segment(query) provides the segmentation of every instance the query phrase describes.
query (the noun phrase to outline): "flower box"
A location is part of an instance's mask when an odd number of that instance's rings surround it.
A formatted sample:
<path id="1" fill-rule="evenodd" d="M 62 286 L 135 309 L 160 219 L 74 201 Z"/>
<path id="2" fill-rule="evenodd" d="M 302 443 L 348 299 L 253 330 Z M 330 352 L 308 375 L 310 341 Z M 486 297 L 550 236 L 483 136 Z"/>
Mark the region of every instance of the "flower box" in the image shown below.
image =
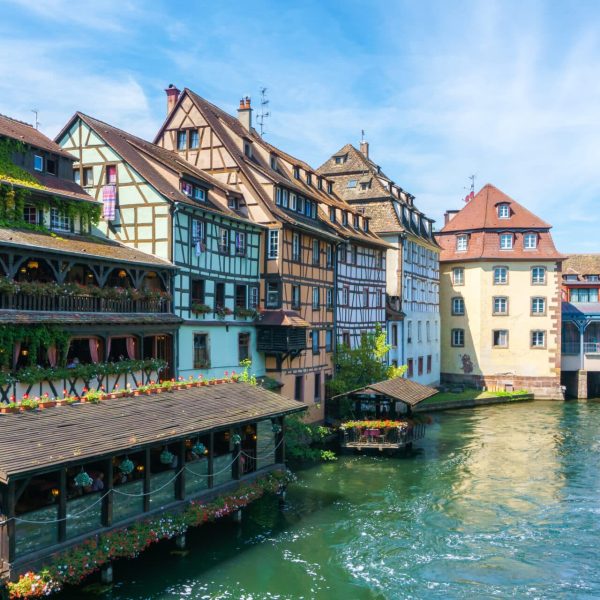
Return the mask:
<path id="1" fill-rule="evenodd" d="M 19 409 L 15 406 L 0 405 L 0 414 L 3 414 L 16 413 Z"/>
<path id="2" fill-rule="evenodd" d="M 51 408 L 57 405 L 57 402 L 55 401 L 47 400 L 49 401 L 44 401 L 39 403 L 38 407 L 41 409 L 44 409 Z"/>

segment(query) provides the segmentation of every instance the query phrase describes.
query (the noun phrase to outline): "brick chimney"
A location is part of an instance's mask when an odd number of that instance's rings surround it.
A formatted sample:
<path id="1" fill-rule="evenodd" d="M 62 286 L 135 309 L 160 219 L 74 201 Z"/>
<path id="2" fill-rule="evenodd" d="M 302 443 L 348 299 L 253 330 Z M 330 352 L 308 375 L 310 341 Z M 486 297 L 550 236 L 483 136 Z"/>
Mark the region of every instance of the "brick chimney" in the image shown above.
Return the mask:
<path id="1" fill-rule="evenodd" d="M 168 88 L 165 90 L 167 97 L 167 116 L 171 113 L 177 102 L 181 91 L 172 84 L 169 84 Z"/>
<path id="2" fill-rule="evenodd" d="M 369 157 L 369 144 L 366 140 L 361 140 L 360 145 L 360 150 L 363 155 L 368 159 Z"/>
<path id="3" fill-rule="evenodd" d="M 246 130 L 251 131 L 252 125 L 252 114 L 251 101 L 250 97 L 246 96 L 240 100 L 240 104 L 238 110 L 238 119 L 243 126 Z"/>
<path id="4" fill-rule="evenodd" d="M 444 215 L 444 225 L 446 225 L 458 214 L 459 210 L 447 210 Z"/>

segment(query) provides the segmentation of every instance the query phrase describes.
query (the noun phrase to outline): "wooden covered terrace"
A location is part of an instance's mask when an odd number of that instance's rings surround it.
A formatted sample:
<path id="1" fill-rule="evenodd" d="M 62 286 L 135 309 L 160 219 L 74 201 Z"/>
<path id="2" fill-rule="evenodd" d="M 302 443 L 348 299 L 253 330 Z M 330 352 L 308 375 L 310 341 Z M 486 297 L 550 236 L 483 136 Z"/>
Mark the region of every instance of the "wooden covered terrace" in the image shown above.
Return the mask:
<path id="1" fill-rule="evenodd" d="M 284 461 L 284 416 L 305 409 L 302 405 L 259 387 L 237 382 L 228 382 L 148 396 L 112 399 L 95 404 L 84 403 L 16 414 L 0 415 L 0 541 L 1 575 L 13 576 L 43 562 L 45 557 L 91 536 L 124 526 L 158 512 L 183 506 L 186 500 L 206 497 L 235 487 L 239 482 L 282 465 Z"/>

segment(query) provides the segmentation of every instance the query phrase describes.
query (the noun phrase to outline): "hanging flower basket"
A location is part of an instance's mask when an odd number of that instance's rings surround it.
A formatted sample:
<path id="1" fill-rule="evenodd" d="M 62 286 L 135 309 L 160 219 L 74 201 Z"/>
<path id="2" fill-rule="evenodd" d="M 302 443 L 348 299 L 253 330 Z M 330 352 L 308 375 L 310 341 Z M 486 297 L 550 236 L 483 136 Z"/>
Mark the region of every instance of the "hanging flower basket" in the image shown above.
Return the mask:
<path id="1" fill-rule="evenodd" d="M 272 430 L 274 434 L 278 434 L 281 433 L 282 429 L 281 425 L 280 425 L 276 423 L 272 425 Z"/>
<path id="2" fill-rule="evenodd" d="M 239 445 L 241 442 L 241 436 L 238 434 L 234 434 L 231 439 L 234 445 Z"/>
<path id="3" fill-rule="evenodd" d="M 122 474 L 128 475 L 132 473 L 134 469 L 134 463 L 130 459 L 126 458 L 119 463 L 119 469 Z"/>
<path id="4" fill-rule="evenodd" d="M 92 485 L 93 481 L 89 474 L 83 470 L 74 477 L 74 482 L 77 487 L 88 487 Z"/>
<path id="5" fill-rule="evenodd" d="M 206 449 L 205 445 L 201 443 L 196 443 L 192 448 L 192 452 L 197 455 L 200 456 L 205 454 L 207 450 Z"/>
<path id="6" fill-rule="evenodd" d="M 173 462 L 174 458 L 174 454 L 169 451 L 166 449 L 161 452 L 160 457 L 160 462 L 163 464 L 170 464 Z"/>

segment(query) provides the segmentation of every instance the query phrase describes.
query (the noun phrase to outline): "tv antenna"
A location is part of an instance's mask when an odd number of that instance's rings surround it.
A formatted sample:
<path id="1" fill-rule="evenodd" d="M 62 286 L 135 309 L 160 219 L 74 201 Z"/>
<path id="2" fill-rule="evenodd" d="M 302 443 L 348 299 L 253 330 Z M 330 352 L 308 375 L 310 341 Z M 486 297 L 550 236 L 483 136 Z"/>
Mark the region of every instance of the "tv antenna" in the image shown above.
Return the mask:
<path id="1" fill-rule="evenodd" d="M 266 94 L 267 90 L 266 86 L 265 87 L 260 88 L 260 111 L 257 117 L 257 123 L 259 124 L 260 132 L 260 136 L 263 137 L 265 133 L 265 120 L 270 116 L 269 105 L 269 101 Z"/>
<path id="2" fill-rule="evenodd" d="M 31 108 L 31 112 L 34 113 L 35 117 L 35 129 L 38 130 L 40 124 L 38 120 L 39 110 L 36 108 L 32 109 Z"/>
<path id="3" fill-rule="evenodd" d="M 474 198 L 475 194 L 474 189 L 475 191 L 475 180 L 476 176 L 477 175 L 473 174 L 468 177 L 468 178 L 471 182 L 470 186 L 468 188 L 464 187 L 465 190 L 468 190 L 468 193 L 464 200 L 467 203 Z"/>

